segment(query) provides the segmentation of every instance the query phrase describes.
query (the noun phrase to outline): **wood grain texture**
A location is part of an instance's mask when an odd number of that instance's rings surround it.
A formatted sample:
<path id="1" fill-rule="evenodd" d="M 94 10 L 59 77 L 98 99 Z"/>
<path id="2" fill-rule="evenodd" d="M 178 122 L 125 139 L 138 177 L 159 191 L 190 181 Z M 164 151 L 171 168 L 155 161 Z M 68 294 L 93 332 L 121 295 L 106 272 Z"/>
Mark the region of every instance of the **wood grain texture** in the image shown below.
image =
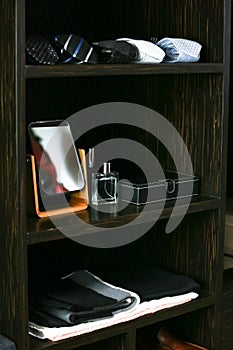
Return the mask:
<path id="1" fill-rule="evenodd" d="M 216 196 L 220 196 L 221 186 L 220 187 L 222 173 L 217 171 L 222 165 L 222 148 L 221 135 L 223 128 L 221 91 L 223 80 L 222 75 L 179 75 L 163 79 L 163 83 L 167 93 L 158 99 L 161 105 L 159 110 L 174 126 L 180 134 L 186 145 L 192 161 L 194 173 L 201 177 L 201 193 Z M 150 83 L 150 90 L 148 90 L 148 103 L 151 108 L 158 110 L 158 103 L 154 96 L 160 93 L 155 88 L 155 77 L 149 77 Z M 169 168 L 172 167 L 172 163 L 167 154 L 165 154 L 163 165 Z M 159 159 L 163 158 L 164 150 L 157 149 Z M 184 157 L 181 151 L 177 156 Z M 174 147 L 178 144 L 174 138 Z M 159 152 L 163 152 L 161 156 L 159 158 Z M 179 152 L 179 146 L 175 149 Z M 184 171 L 187 171 L 184 164 Z"/>
<path id="2" fill-rule="evenodd" d="M 4 14 L 1 21 L 0 35 L 1 45 L 0 61 L 1 103 L 0 130 L 1 136 L 0 187 L 1 201 L 0 199 L 1 227 L 0 234 L 1 238 L 0 251 L 1 260 L 0 267 L 0 318 L 1 332 L 14 341 L 19 349 L 27 349 L 27 282 L 26 255 L 27 249 L 25 243 L 25 191 L 24 166 L 25 158 L 23 111 L 24 91 L 22 73 L 24 61 L 22 53 L 18 51 L 20 47 L 21 38 L 21 34 L 23 30 L 23 1 L 20 7 L 16 5 L 15 1 L 6 1 L 2 0 L 0 3 L 0 12 Z M 18 22 L 19 27 L 17 30 L 16 23 Z"/>
<path id="3" fill-rule="evenodd" d="M 215 73 L 220 73 L 224 71 L 224 67 L 222 63 L 178 63 L 174 65 L 164 63 L 162 64 L 111 64 L 85 65 L 87 66 L 73 65 L 67 66 L 65 70 L 63 66 L 59 66 L 59 65 L 51 67 L 49 66 L 34 66 L 26 65 L 26 76 L 28 79 L 37 78 L 75 77 L 90 76 L 107 76 L 124 75 L 128 76 L 135 75 L 146 75 L 169 74 L 174 74 Z"/>

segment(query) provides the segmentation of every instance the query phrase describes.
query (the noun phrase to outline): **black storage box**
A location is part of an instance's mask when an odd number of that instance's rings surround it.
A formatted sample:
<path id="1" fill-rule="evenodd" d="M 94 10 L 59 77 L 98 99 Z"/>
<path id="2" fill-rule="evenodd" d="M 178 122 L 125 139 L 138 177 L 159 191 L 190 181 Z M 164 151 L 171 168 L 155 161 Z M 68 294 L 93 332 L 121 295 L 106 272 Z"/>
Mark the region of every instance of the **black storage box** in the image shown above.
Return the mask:
<path id="1" fill-rule="evenodd" d="M 153 203 L 158 202 L 165 199 L 170 200 L 178 198 L 178 188 L 182 194 L 180 198 L 193 196 L 198 195 L 199 191 L 199 184 L 200 180 L 198 176 L 191 175 L 183 173 L 179 174 L 180 178 L 178 180 L 178 176 L 177 172 L 171 171 L 164 171 L 165 179 L 157 181 L 150 183 L 145 183 L 144 179 L 135 178 L 133 182 L 131 178 L 131 183 L 130 183 L 121 179 L 120 183 L 119 192 L 120 200 L 137 205 L 142 205 L 148 203 Z M 190 182 L 194 183 L 193 184 L 193 191 L 194 192 L 190 193 Z M 148 191 L 150 191 L 149 201 L 148 199 Z M 178 187 L 182 185 L 182 188 Z"/>

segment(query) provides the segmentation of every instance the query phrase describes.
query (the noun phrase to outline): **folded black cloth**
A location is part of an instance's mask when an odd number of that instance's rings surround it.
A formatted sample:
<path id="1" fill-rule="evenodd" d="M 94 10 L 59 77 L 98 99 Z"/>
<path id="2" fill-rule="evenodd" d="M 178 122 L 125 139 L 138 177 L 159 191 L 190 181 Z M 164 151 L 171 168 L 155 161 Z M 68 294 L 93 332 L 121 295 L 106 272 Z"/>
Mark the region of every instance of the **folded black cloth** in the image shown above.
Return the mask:
<path id="1" fill-rule="evenodd" d="M 46 298 L 39 299 L 33 304 L 35 305 L 30 305 L 30 321 L 35 322 L 43 326 L 50 327 L 64 327 L 71 326 L 99 319 L 113 316 L 113 311 L 109 310 L 95 310 L 79 311 L 73 307 L 71 305 L 54 300 L 44 297 Z"/>
<path id="2" fill-rule="evenodd" d="M 117 287 L 110 285 L 89 272 L 84 270 L 79 270 L 63 278 L 50 282 L 39 290 L 32 290 L 29 295 L 30 299 L 29 305 L 30 313 L 30 321 L 46 326 L 53 327 L 68 325 L 73 325 L 94 320 L 98 318 L 109 317 L 118 312 L 129 309 L 139 303 L 139 298 L 135 294 Z"/>
<path id="3" fill-rule="evenodd" d="M 132 269 L 126 269 L 123 271 L 111 272 L 105 272 L 100 274 L 101 278 L 103 278 L 109 282 L 124 288 L 132 291 L 139 295 L 141 302 L 150 300 L 157 299 L 164 297 L 184 294 L 192 291 L 199 290 L 200 286 L 195 280 L 188 276 L 184 274 L 179 274 L 168 271 L 167 270 L 150 266 L 144 267 L 136 267 Z"/>
<path id="4" fill-rule="evenodd" d="M 134 61 L 137 61 L 139 57 L 139 51 L 137 47 L 135 45 L 123 40 L 104 40 L 106 41 L 101 41 L 92 43 L 93 46 L 98 55 L 98 62 L 101 63 L 130 63 Z"/>

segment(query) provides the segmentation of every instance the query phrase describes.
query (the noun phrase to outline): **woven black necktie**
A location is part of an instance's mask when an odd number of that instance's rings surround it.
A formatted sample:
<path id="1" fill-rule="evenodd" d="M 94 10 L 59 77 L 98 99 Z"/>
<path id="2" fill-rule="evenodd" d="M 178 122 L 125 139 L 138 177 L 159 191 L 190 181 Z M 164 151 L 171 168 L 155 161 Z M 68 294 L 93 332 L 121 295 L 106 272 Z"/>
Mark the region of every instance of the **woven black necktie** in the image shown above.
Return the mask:
<path id="1" fill-rule="evenodd" d="M 59 55 L 54 46 L 48 38 L 42 36 L 36 35 L 32 35 L 27 39 L 26 44 L 26 51 L 27 55 L 28 63 L 33 64 L 39 64 L 54 65 L 58 63 L 59 59 Z"/>

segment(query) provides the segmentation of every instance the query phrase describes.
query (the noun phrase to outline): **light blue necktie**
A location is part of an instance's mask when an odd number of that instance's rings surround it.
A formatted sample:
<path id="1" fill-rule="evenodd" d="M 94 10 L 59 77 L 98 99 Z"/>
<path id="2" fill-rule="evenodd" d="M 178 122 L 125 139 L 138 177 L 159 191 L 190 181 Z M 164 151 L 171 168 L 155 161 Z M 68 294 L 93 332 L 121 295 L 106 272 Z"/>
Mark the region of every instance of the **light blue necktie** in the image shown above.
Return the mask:
<path id="1" fill-rule="evenodd" d="M 175 38 L 171 38 L 165 37 L 157 42 L 156 45 L 163 49 L 165 51 L 166 55 L 163 61 L 166 62 L 172 63 L 177 62 L 197 62 L 200 58 L 200 53 L 202 46 L 198 43 L 194 41 L 185 39 Z"/>

